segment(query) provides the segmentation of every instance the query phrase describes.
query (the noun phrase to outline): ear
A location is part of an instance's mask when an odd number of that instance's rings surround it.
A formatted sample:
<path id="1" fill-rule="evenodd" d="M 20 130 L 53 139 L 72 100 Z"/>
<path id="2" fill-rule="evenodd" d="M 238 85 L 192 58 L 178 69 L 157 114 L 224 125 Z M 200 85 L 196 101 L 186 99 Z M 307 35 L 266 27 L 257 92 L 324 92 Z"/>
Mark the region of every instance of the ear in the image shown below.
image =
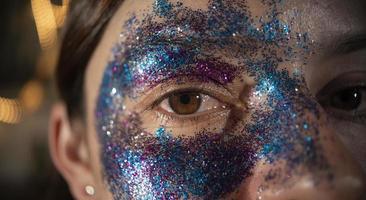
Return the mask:
<path id="1" fill-rule="evenodd" d="M 85 192 L 85 187 L 89 185 L 94 186 L 95 185 L 89 155 L 84 125 L 80 120 L 70 121 L 64 104 L 57 104 L 52 109 L 49 127 L 49 146 L 52 159 L 56 167 L 66 180 L 73 195 L 76 199 L 93 199 Z"/>

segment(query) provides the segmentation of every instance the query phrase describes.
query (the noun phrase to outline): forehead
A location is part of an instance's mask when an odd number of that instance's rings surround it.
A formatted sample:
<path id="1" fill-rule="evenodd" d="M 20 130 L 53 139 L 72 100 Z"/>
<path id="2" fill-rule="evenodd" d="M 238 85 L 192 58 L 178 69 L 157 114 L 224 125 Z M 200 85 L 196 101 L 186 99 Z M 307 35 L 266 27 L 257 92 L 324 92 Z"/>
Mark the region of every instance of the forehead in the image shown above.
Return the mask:
<path id="1" fill-rule="evenodd" d="M 119 33 L 133 34 L 122 25 L 128 23 L 132 16 L 141 21 L 148 16 L 150 17 L 155 15 L 161 14 L 172 5 L 180 4 L 193 12 L 178 12 L 181 16 L 177 18 L 175 22 L 172 20 L 170 24 L 179 23 L 195 15 L 196 21 L 201 15 L 198 13 L 203 13 L 210 9 L 214 5 L 220 5 L 229 6 L 238 10 L 245 12 L 254 23 L 269 17 L 268 15 L 278 14 L 278 18 L 291 26 L 292 32 L 304 33 L 308 33 L 312 40 L 324 46 L 331 44 L 336 40 L 348 34 L 359 33 L 364 32 L 366 15 L 364 11 L 366 3 L 361 0 L 352 0 L 348 1 L 338 0 L 263 0 L 238 0 L 228 1 L 206 0 L 148 0 L 140 1 L 126 0 L 111 21 L 112 26 L 107 27 L 115 31 L 107 31 L 108 37 L 118 37 Z M 148 20 L 161 21 L 167 20 L 166 16 L 160 16 Z M 227 21 L 228 17 L 221 17 L 221 21 Z"/>
<path id="2" fill-rule="evenodd" d="M 206 0 L 137 0 L 126 0 L 117 13 L 112 21 L 120 25 L 129 18 L 132 14 L 141 19 L 147 14 L 157 10 L 161 12 L 170 7 L 168 5 L 177 5 L 177 3 L 181 3 L 182 5 L 195 11 L 207 11 L 212 4 L 219 4 L 218 2 L 222 2 L 221 4 L 228 5 L 237 9 L 245 11 L 253 18 L 258 17 L 265 17 L 268 13 L 269 10 L 276 6 L 276 12 L 280 12 L 284 19 L 289 18 L 296 19 L 298 24 L 293 24 L 300 28 L 305 28 L 310 31 L 315 31 L 320 28 L 324 31 L 333 31 L 341 29 L 344 31 L 348 31 L 364 24 L 364 20 L 366 15 L 364 11 L 366 7 L 366 2 L 362 0 L 351 0 L 347 1 L 341 0 L 260 0 L 232 0 L 228 1 Z"/>
<path id="3" fill-rule="evenodd" d="M 91 98 L 88 98 L 92 108 L 97 95 L 95 88 L 99 88 L 103 72 L 108 62 L 111 58 L 113 46 L 118 42 L 121 33 L 134 37 L 134 31 L 127 30 L 125 25 L 128 24 L 132 16 L 141 21 L 148 16 L 157 11 L 164 15 L 164 9 L 168 9 L 170 5 L 175 5 L 179 3 L 193 11 L 182 17 L 185 18 L 193 14 L 196 20 L 203 16 L 198 13 L 209 10 L 209 6 L 213 6 L 211 2 L 222 2 L 226 5 L 229 5 L 237 10 L 248 14 L 250 20 L 257 22 L 262 18 L 267 16 L 275 6 L 280 19 L 290 24 L 293 32 L 304 33 L 308 33 L 314 42 L 323 46 L 329 46 L 340 37 L 357 32 L 361 32 L 365 29 L 363 9 L 364 4 L 357 0 L 348 1 L 338 0 L 290 0 L 286 1 L 282 0 L 265 0 L 261 1 L 255 0 L 214 1 L 210 0 L 170 0 L 126 0 L 118 10 L 107 27 L 103 37 L 90 61 L 86 75 L 86 91 L 90 92 Z M 153 19 L 156 20 L 165 20 L 164 17 Z M 169 24 L 179 23 L 179 21 L 173 21 Z M 225 16 L 221 16 L 220 20 L 225 20 Z"/>
<path id="4" fill-rule="evenodd" d="M 306 40 L 311 40 L 312 46 L 326 48 L 343 37 L 363 33 L 365 28 L 364 24 L 363 3 L 358 0 L 345 1 L 341 0 L 260 0 L 234 0 L 230 1 L 214 0 L 156 0 L 136 1 L 126 0 L 111 21 L 106 33 L 107 40 L 126 38 L 130 40 L 139 40 L 145 42 L 145 38 L 158 40 L 162 38 L 169 41 L 177 38 L 168 38 L 172 35 L 197 39 L 197 44 L 204 42 L 222 43 L 218 46 L 225 46 L 233 49 L 230 45 L 240 48 L 239 44 L 252 45 L 252 43 L 238 39 L 251 39 L 268 41 L 268 39 L 275 41 L 279 40 L 278 36 L 283 32 L 287 34 L 291 31 L 293 43 L 295 37 L 307 37 Z M 218 50 L 217 46 L 212 46 L 210 50 Z M 287 47 L 294 44 L 285 41 Z M 232 37 L 232 35 L 245 37 Z M 261 42 L 255 41 L 260 46 Z M 196 35 L 196 38 L 189 36 Z M 110 51 L 111 47 L 106 50 Z"/>

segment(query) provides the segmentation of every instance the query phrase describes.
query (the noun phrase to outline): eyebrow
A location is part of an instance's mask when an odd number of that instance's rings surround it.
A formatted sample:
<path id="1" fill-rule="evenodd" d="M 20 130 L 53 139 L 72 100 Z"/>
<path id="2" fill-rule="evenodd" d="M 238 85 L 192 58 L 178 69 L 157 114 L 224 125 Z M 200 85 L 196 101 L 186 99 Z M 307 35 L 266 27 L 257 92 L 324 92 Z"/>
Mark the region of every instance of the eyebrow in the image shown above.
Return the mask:
<path id="1" fill-rule="evenodd" d="M 183 25 L 170 26 L 167 22 L 163 22 L 158 24 L 159 26 L 154 28 L 154 30 L 150 32 L 146 35 L 145 34 L 139 35 L 139 43 L 144 43 L 148 45 L 161 44 L 166 44 L 173 43 L 178 44 L 184 46 L 192 46 L 201 44 L 203 42 L 210 44 L 216 45 L 222 47 L 223 44 L 229 48 L 228 42 L 230 42 L 234 45 L 238 45 L 238 41 L 247 46 L 247 48 L 258 49 L 261 44 L 260 40 L 248 34 L 246 35 L 236 34 L 235 37 L 231 34 L 229 35 L 215 36 L 209 35 L 203 30 L 184 27 Z M 141 28 L 144 29 L 150 28 L 155 24 L 149 24 Z M 180 28 L 180 31 L 177 29 Z"/>
<path id="2" fill-rule="evenodd" d="M 364 34 L 357 34 L 349 36 L 344 39 L 342 39 L 336 44 L 334 49 L 333 54 L 338 55 L 347 54 L 358 51 L 364 49 L 366 49 L 366 33 Z"/>

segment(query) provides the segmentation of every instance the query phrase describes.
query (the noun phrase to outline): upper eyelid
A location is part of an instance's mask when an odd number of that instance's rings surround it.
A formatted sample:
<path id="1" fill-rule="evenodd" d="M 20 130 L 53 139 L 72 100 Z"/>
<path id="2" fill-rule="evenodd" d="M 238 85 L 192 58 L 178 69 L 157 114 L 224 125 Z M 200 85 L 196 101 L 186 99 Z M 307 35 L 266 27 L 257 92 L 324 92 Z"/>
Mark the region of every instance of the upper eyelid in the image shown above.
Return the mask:
<path id="1" fill-rule="evenodd" d="M 364 33 L 360 33 L 362 34 L 357 34 L 346 36 L 346 38 L 337 40 L 341 42 L 336 42 L 336 44 L 333 51 L 332 52 L 333 55 L 347 54 L 365 49 L 366 49 L 366 34 Z"/>
<path id="2" fill-rule="evenodd" d="M 207 77 L 210 83 L 214 84 L 219 87 L 226 88 L 224 89 L 228 92 L 230 96 L 234 96 L 233 93 L 234 93 L 229 86 L 228 88 L 227 85 L 223 84 L 216 80 L 209 77 Z M 153 89 L 160 86 L 158 85 L 162 85 L 166 82 L 171 83 L 173 81 L 182 77 L 188 77 L 188 75 L 182 75 L 181 77 L 175 78 L 172 81 L 170 77 L 169 78 L 161 79 L 160 81 L 161 83 L 157 85 L 150 88 L 147 88 L 146 92 L 150 93 L 155 90 Z M 191 80 L 188 81 L 197 80 L 197 82 L 204 83 L 198 78 L 194 78 Z M 192 77 L 197 77 L 197 75 L 192 74 Z M 172 84 L 174 84 L 173 82 Z"/>

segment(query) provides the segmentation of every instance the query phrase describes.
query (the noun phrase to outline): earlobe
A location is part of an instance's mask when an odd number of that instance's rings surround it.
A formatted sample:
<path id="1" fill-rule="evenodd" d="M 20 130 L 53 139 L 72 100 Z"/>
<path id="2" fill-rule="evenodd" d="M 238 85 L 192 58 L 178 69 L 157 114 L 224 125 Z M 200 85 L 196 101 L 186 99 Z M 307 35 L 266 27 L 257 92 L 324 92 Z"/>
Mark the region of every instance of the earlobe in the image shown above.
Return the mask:
<path id="1" fill-rule="evenodd" d="M 85 136 L 83 125 L 81 121 L 70 121 L 66 111 L 66 106 L 62 104 L 58 104 L 53 107 L 49 125 L 49 144 L 51 157 L 56 167 L 66 180 L 73 195 L 77 199 L 90 199 L 91 197 L 85 191 L 85 185 L 94 185 L 94 179 L 89 160 L 88 153 L 87 143 Z"/>

